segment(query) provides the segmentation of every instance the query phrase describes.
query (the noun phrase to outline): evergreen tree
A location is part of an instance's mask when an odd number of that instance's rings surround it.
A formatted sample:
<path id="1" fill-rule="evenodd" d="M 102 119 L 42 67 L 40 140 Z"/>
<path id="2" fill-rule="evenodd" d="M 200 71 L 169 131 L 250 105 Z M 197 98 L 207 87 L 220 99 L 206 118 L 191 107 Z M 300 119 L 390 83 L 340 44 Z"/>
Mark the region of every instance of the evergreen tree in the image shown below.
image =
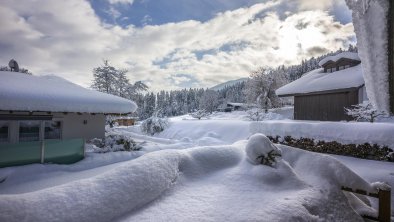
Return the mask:
<path id="1" fill-rule="evenodd" d="M 109 61 L 108 60 L 104 60 L 104 65 L 93 69 L 93 75 L 94 77 L 93 82 L 91 87 L 96 90 L 102 92 L 109 93 L 107 94 L 119 95 L 116 91 L 116 87 L 118 75 L 118 70 L 114 68 L 115 67 L 109 65 Z"/>

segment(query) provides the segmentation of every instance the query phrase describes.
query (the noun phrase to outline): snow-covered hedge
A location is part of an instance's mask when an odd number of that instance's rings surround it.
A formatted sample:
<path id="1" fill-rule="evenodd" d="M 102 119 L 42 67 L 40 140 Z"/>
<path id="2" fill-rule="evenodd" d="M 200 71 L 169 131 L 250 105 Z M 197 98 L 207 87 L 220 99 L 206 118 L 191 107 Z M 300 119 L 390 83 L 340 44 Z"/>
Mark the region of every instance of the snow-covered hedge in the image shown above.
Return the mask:
<path id="1" fill-rule="evenodd" d="M 262 133 L 268 136 L 273 142 L 287 145 L 311 151 L 325 153 L 351 156 L 368 159 L 394 161 L 394 140 L 393 136 L 394 130 L 394 124 L 385 123 L 331 122 L 283 121 L 265 121 L 251 123 L 250 128 L 250 133 Z"/>
<path id="2" fill-rule="evenodd" d="M 376 144 L 372 144 L 366 143 L 357 145 L 355 144 L 342 144 L 335 141 L 329 142 L 321 141 L 308 138 L 303 138 L 295 139 L 290 136 L 287 136 L 283 138 L 276 136 L 277 137 L 267 136 L 272 142 L 286 145 L 310 151 L 324 153 L 332 154 L 349 156 L 366 159 L 378 160 L 389 161 L 394 162 L 394 154 L 393 149 L 389 148 L 386 146 L 380 146 Z"/>
<path id="3" fill-rule="evenodd" d="M 255 122 L 250 123 L 250 134 L 262 133 L 268 136 L 272 136 L 274 137 L 279 136 L 283 138 L 287 136 L 291 136 L 295 139 L 306 138 L 328 142 L 336 141 L 336 142 L 344 144 L 365 144 L 363 143 L 376 144 L 382 146 L 387 146 L 390 148 L 394 148 L 394 124 L 390 123 L 378 123 L 356 122 L 330 122 L 308 121 L 286 120 L 276 121 L 278 120 L 269 120 L 271 121 Z"/>
<path id="4" fill-rule="evenodd" d="M 144 132 L 150 135 L 153 135 L 157 133 L 161 132 L 166 128 L 168 127 L 169 123 L 169 122 L 167 118 L 161 118 L 154 116 L 147 119 L 141 124 L 141 128 L 142 132 Z"/>

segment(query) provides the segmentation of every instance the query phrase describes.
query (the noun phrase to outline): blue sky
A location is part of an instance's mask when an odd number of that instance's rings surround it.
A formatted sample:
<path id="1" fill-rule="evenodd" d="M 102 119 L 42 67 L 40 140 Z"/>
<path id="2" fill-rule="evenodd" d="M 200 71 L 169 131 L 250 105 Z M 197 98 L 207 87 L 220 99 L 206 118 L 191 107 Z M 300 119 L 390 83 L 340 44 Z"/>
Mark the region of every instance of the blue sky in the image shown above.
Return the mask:
<path id="1" fill-rule="evenodd" d="M 319 56 L 312 49 L 318 47 L 325 52 L 347 47 L 349 43 L 355 43 L 355 37 L 351 20 L 351 13 L 347 8 L 344 0 L 268 0 L 264 1 L 250 0 L 77 0 L 59 1 L 55 0 L 19 1 L 18 5 L 11 0 L 2 0 L 0 4 L 0 64 L 7 64 L 11 58 L 15 58 L 20 64 L 38 75 L 47 74 L 56 74 L 81 85 L 89 86 L 92 79 L 92 69 L 102 64 L 102 59 L 108 59 L 116 67 L 129 69 L 128 77 L 133 81 L 142 80 L 149 84 L 154 91 L 187 87 L 209 87 L 225 81 L 245 77 L 260 66 L 292 65 L 312 56 Z"/>

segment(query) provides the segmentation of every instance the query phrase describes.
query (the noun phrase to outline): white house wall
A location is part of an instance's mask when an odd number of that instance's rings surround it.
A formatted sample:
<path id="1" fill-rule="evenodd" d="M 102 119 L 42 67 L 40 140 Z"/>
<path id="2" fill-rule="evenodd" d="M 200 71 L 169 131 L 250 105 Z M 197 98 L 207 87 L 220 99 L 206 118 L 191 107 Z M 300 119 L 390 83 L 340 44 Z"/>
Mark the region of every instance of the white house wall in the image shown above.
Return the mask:
<path id="1" fill-rule="evenodd" d="M 96 138 L 104 138 L 105 134 L 105 114 L 98 114 L 94 115 L 88 114 L 81 114 L 81 115 L 74 113 L 69 113 L 65 115 L 63 113 L 62 116 L 54 115 L 53 120 L 58 120 L 62 121 L 63 126 L 62 127 L 62 139 L 81 138 L 89 139 Z M 86 119 L 86 124 L 83 123 Z"/>
<path id="2" fill-rule="evenodd" d="M 60 113 L 50 113 L 53 117 L 52 121 L 61 121 L 61 139 L 83 138 L 87 140 L 94 138 L 105 138 L 105 114 L 88 114 L 66 113 L 68 114 Z M 13 143 L 17 143 L 19 140 L 19 121 L 15 120 L 9 120 L 9 138 L 9 142 Z M 40 139 L 43 140 L 44 128 L 44 121 L 41 121 L 40 135 Z M 13 112 L 13 114 L 18 115 L 29 115 L 29 112 Z M 40 113 L 32 113 L 38 115 L 50 115 L 45 112 Z M 13 115 L 8 112 L 0 111 L 0 114 L 4 114 Z M 86 121 L 86 124 L 83 122 Z"/>

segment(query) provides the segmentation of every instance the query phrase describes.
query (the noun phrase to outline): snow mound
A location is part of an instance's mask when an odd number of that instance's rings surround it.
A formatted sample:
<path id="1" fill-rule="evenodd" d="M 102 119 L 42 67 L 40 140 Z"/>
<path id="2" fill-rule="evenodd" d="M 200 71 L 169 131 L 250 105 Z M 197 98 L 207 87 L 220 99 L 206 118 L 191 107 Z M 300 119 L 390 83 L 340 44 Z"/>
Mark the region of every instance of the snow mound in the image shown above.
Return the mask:
<path id="1" fill-rule="evenodd" d="M 245 157 L 246 141 L 241 141 L 229 146 L 221 146 L 199 147 L 182 150 L 165 150 L 149 153 L 137 159 L 125 162 L 99 175 L 28 193 L 0 195 L 0 221 L 34 221 L 92 221 L 96 222 L 117 220 L 124 221 L 290 221 L 363 221 L 360 217 L 354 212 L 340 188 L 341 185 L 369 191 L 376 191 L 373 187 L 334 158 L 297 149 L 279 145 L 283 158 L 275 168 L 250 164 Z M 249 150 L 253 143 L 263 142 L 270 145 L 262 135 L 255 135 L 250 139 Z"/>
<path id="2" fill-rule="evenodd" d="M 339 59 L 344 58 L 355 60 L 361 61 L 357 53 L 351 52 L 343 52 L 333 56 L 328 56 L 324 58 L 319 62 L 319 66 L 321 66 L 328 62 L 328 61 L 337 62 Z"/>
<path id="3" fill-rule="evenodd" d="M 171 118 L 171 125 L 162 132 L 154 135 L 161 138 L 174 139 L 179 140 L 186 137 L 194 141 L 198 141 L 201 140 L 200 145 L 210 145 L 204 142 L 209 140 L 215 143 L 215 145 L 220 144 L 231 144 L 239 140 L 247 139 L 250 135 L 249 130 L 248 131 L 250 122 L 238 120 L 184 120 L 175 118 Z"/>
<path id="4" fill-rule="evenodd" d="M 135 103 L 126 99 L 100 92 L 87 89 L 54 75 L 40 76 L 27 75 L 22 73 L 2 71 L 0 73 L 0 106 L 2 110 L 31 111 L 71 112 L 104 113 L 129 113 L 135 111 L 137 107 Z"/>
<path id="5" fill-rule="evenodd" d="M 276 162 L 278 158 L 281 154 L 281 150 L 274 145 L 264 134 L 259 134 L 259 133 L 252 136 L 251 136 L 246 147 L 246 152 L 247 156 L 251 162 L 257 165 L 258 164 L 262 164 L 263 161 L 264 163 L 264 159 L 270 156 L 273 156 L 273 162 Z M 277 155 L 276 157 L 274 156 Z"/>

